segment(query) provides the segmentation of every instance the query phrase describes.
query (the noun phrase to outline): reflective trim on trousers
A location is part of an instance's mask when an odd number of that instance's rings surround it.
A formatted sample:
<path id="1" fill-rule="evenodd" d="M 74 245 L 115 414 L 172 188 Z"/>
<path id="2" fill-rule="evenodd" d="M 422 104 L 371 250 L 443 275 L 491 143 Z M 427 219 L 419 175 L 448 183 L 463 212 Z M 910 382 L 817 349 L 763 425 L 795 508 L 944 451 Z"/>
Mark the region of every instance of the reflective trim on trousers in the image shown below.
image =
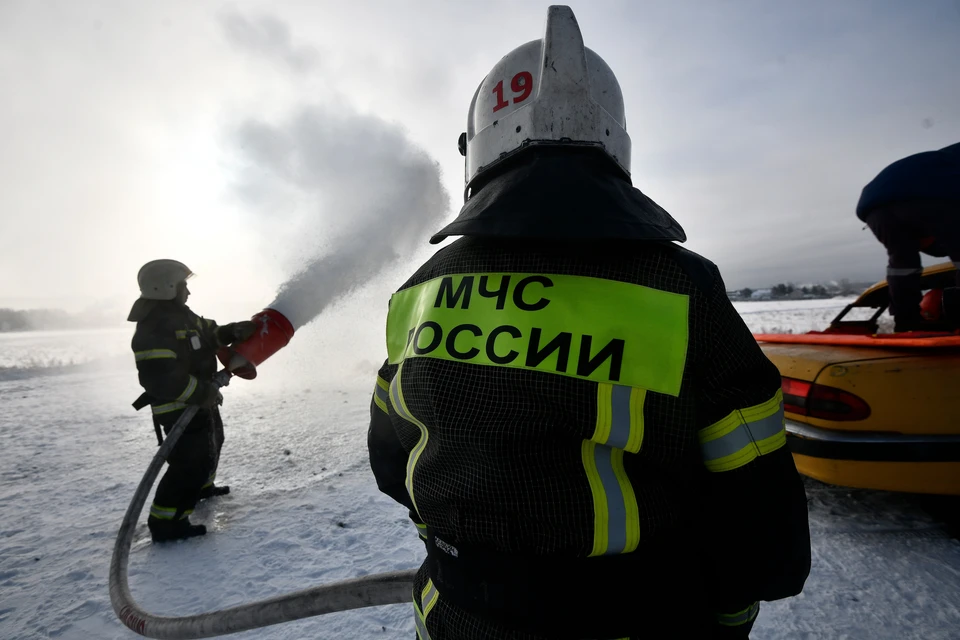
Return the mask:
<path id="1" fill-rule="evenodd" d="M 717 614 L 717 620 L 721 625 L 728 626 L 738 626 L 749 623 L 756 618 L 759 612 L 759 602 L 755 602 L 744 610 L 730 614 Z"/>
<path id="2" fill-rule="evenodd" d="M 172 520 L 176 517 L 177 509 L 156 505 L 155 503 L 150 506 L 150 515 L 157 519 L 166 520 Z M 184 519 L 194 512 L 190 509 L 182 513 L 179 519 Z"/>

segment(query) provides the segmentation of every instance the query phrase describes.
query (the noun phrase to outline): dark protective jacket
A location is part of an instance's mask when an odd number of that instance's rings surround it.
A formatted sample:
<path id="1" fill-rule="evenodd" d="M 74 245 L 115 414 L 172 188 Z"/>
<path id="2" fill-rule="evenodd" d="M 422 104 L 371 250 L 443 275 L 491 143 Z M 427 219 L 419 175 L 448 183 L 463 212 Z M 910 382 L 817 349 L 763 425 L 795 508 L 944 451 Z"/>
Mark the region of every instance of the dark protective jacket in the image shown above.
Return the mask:
<path id="1" fill-rule="evenodd" d="M 135 356 L 140 382 L 145 391 L 140 403 L 150 402 L 155 420 L 166 427 L 172 426 L 189 404 L 211 405 L 217 391 L 211 381 L 217 369 L 216 352 L 223 343 L 219 334 L 222 328 L 215 321 L 202 318 L 183 305 L 170 301 L 160 301 L 138 322 L 131 344 Z"/>
<path id="2" fill-rule="evenodd" d="M 667 241 L 643 239 L 636 223 L 617 233 L 634 239 L 592 238 L 586 226 L 580 238 L 512 238 L 480 227 L 437 253 L 392 296 L 388 318 L 388 357 L 376 379 L 368 438 L 371 465 L 380 489 L 406 507 L 425 540 L 428 557 L 419 572 L 413 593 L 419 638 L 627 638 L 669 628 L 672 637 L 707 637 L 729 630 L 744 638 L 756 617 L 759 602 L 798 595 L 811 567 L 805 492 L 785 440 L 780 377 L 730 303 L 715 265 Z"/>
<path id="3" fill-rule="evenodd" d="M 891 313 L 895 318 L 897 332 L 922 328 L 920 312 L 922 262 L 920 252 L 939 257 L 948 256 L 960 269 L 960 143 L 940 150 L 915 154 L 892 163 L 864 187 L 856 209 L 857 216 L 867 224 L 888 252 L 887 278 Z"/>
<path id="4" fill-rule="evenodd" d="M 960 142 L 938 150 L 922 152 L 897 160 L 886 167 L 869 183 L 863 188 L 856 210 L 857 216 L 865 222 L 869 213 L 880 207 L 898 203 L 912 203 L 924 201 L 960 201 Z"/>

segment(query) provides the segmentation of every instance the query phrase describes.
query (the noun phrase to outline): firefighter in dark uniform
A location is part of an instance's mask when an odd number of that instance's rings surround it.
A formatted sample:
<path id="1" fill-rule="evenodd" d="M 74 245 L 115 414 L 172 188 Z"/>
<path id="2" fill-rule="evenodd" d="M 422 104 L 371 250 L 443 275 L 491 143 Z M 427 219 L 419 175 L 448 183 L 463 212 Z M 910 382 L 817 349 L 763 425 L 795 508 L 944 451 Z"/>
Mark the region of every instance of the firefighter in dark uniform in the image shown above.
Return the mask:
<path id="1" fill-rule="evenodd" d="M 903 158 L 889 165 L 863 188 L 856 210 L 857 217 L 867 224 L 888 252 L 887 279 L 891 313 L 895 320 L 895 331 L 934 330 L 950 330 L 960 326 L 960 276 L 960 142 L 939 150 L 923 152 Z M 922 273 L 921 252 L 936 257 L 948 257 L 958 269 L 956 286 L 944 289 L 940 319 L 930 322 L 921 317 Z"/>
<path id="2" fill-rule="evenodd" d="M 198 499 L 229 493 L 229 487 L 214 484 L 223 438 L 223 425 L 218 407 L 223 398 L 212 380 L 217 368 L 216 352 L 221 346 L 245 340 L 256 330 L 255 322 L 245 321 L 221 326 L 194 313 L 185 303 L 189 294 L 186 281 L 193 273 L 179 261 L 163 259 L 146 263 L 137 274 L 141 295 L 134 305 L 127 320 L 137 323 L 132 342 L 140 383 L 146 392 L 133 404 L 138 409 L 151 404 L 158 441 L 162 442 L 161 427 L 167 434 L 188 405 L 195 404 L 201 407 L 185 429 L 168 458 L 168 468 L 158 485 L 148 519 L 148 526 L 154 543 L 206 534 L 205 526 L 190 524 L 189 517 Z"/>
<path id="3" fill-rule="evenodd" d="M 412 594 L 419 640 L 679 638 L 748 638 L 762 602 L 800 594 L 809 572 L 811 559 L 805 489 L 786 444 L 780 376 L 729 301 L 716 265 L 676 245 L 686 237 L 675 219 L 632 185 L 621 91 L 612 70 L 584 42 L 570 8 L 551 6 L 544 37 L 516 48 L 494 67 L 474 95 L 460 149 L 466 157 L 466 199 L 458 218 L 433 237 L 464 236 L 436 253 L 391 296 L 387 318 L 387 360 L 379 371 L 372 400 L 367 449 L 379 489 L 407 508 L 427 548 Z"/>

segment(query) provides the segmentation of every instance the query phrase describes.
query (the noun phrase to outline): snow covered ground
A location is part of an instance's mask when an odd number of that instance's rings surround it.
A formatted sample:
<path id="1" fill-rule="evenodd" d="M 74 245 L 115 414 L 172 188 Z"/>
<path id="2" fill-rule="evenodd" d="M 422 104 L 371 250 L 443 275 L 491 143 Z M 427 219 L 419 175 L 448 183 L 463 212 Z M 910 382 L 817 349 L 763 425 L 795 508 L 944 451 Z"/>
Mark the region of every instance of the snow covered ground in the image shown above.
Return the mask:
<path id="1" fill-rule="evenodd" d="M 417 567 L 424 550 L 402 508 L 378 492 L 366 459 L 365 444 L 370 390 L 376 367 L 348 367 L 341 377 L 315 375 L 279 376 L 289 362 L 280 355 L 263 366 L 257 381 L 236 380 L 224 391 L 226 432 L 219 482 L 233 486 L 232 494 L 202 503 L 193 519 L 211 529 L 206 537 L 169 545 L 151 546 L 142 514 L 130 561 L 130 584 L 136 601 L 151 612 L 173 616 L 210 611 L 360 575 Z M 108 599 L 107 574 L 117 526 L 157 445 L 146 413 L 134 413 L 129 404 L 140 392 L 129 351 L 130 327 L 94 332 L 0 334 L 0 638 L 127 639 L 138 637 L 115 618 Z M 793 599 L 763 605 L 753 638 L 943 639 L 960 637 L 960 544 L 909 496 L 838 488 L 807 482 L 814 549 L 813 569 L 804 593 Z M 273 640 L 301 638 L 414 638 L 412 607 L 398 605 L 332 614 L 226 637 Z M 753 331 L 801 331 L 821 327 L 846 304 L 844 300 L 736 304 Z M 305 330 L 288 349 L 308 350 L 312 334 Z"/>

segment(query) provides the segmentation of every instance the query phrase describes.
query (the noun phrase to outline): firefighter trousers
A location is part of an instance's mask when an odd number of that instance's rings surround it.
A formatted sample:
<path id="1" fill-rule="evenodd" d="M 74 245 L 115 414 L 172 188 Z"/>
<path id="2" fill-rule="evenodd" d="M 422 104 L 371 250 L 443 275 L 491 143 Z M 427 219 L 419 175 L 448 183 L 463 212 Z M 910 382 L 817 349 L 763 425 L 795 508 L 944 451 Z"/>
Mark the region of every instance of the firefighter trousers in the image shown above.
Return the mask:
<path id="1" fill-rule="evenodd" d="M 151 511 L 151 517 L 162 520 L 177 520 L 185 518 L 192 513 L 202 488 L 213 481 L 218 466 L 220 453 L 224 439 L 223 423 L 218 410 L 199 410 L 178 440 L 167 460 L 168 467 L 158 485 Z M 165 432 L 169 432 L 170 426 L 164 426 Z"/>

